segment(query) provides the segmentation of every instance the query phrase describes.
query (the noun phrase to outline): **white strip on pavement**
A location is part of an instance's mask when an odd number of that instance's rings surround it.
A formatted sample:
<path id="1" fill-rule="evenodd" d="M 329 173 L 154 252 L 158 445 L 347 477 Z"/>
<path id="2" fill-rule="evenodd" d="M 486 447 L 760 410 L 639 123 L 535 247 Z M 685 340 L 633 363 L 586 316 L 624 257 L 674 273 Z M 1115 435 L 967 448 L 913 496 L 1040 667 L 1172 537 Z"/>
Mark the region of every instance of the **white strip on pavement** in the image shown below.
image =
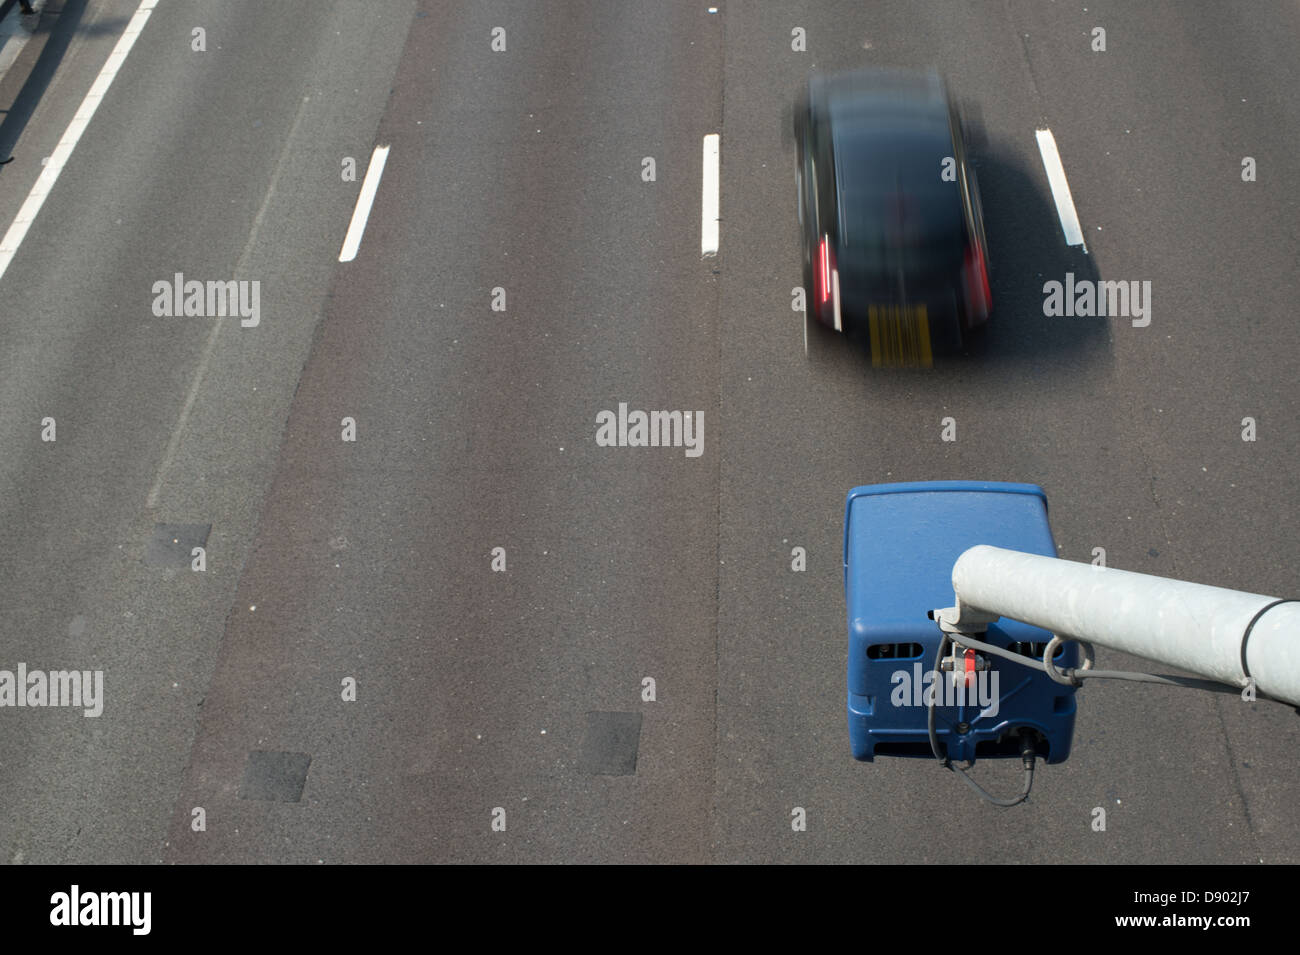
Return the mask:
<path id="1" fill-rule="evenodd" d="M 1 79 L 16 60 L 21 51 L 32 34 L 27 24 L 23 21 L 20 9 L 14 6 L 10 16 L 0 20 L 0 77 Z"/>
<path id="2" fill-rule="evenodd" d="M 0 278 L 2 278 L 34 220 L 102 100 L 148 20 L 159 0 L 141 0 L 135 13 L 47 162 L 44 169 L 31 189 L 26 200 L 0 243 Z"/>
<path id="3" fill-rule="evenodd" d="M 837 269 L 832 271 L 833 306 L 834 322 L 835 331 L 843 332 L 841 314 L 839 274 Z"/>
<path id="4" fill-rule="evenodd" d="M 717 254 L 719 243 L 720 171 L 720 134 L 707 134 L 703 140 L 703 166 L 702 221 L 701 242 L 702 256 L 712 256 Z"/>
<path id="5" fill-rule="evenodd" d="M 386 145 L 375 147 L 339 257 L 339 262 L 349 262 L 355 259 L 361 242 L 387 159 L 390 147 Z"/>
<path id="6" fill-rule="evenodd" d="M 1035 134 L 1067 244 L 1083 246 L 1083 252 L 1087 252 L 1082 231 L 1054 137 L 1050 129 L 1038 129 Z"/>

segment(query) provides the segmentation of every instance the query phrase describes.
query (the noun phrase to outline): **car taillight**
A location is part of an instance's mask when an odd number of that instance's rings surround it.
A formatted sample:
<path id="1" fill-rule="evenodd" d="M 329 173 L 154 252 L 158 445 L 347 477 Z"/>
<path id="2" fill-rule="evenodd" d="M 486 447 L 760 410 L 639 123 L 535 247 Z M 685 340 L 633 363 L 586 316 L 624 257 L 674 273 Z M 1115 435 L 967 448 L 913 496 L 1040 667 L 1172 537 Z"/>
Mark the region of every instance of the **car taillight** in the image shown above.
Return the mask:
<path id="1" fill-rule="evenodd" d="M 818 257 L 819 269 L 818 273 L 819 283 L 818 295 L 821 304 L 825 304 L 829 299 L 831 292 L 831 256 L 827 236 L 820 238 Z"/>
<path id="2" fill-rule="evenodd" d="M 986 260 L 978 243 L 972 243 L 967 249 L 965 266 L 968 300 L 971 304 L 983 317 L 987 317 L 991 307 L 991 292 L 987 270 Z"/>

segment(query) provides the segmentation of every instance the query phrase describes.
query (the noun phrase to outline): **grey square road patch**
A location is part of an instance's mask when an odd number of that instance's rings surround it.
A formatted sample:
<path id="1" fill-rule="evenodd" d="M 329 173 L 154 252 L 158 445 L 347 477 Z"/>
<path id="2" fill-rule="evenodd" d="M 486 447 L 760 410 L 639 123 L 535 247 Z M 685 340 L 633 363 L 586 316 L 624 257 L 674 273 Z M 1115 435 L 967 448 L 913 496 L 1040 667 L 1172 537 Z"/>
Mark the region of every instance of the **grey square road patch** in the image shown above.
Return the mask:
<path id="1" fill-rule="evenodd" d="M 287 802 L 298 802 L 301 798 L 311 761 L 310 754 L 279 751 L 252 751 L 249 755 L 239 795 L 241 799 Z"/>
<path id="2" fill-rule="evenodd" d="M 583 742 L 581 767 L 584 772 L 595 775 L 633 775 L 636 770 L 642 714 L 638 712 L 608 712 L 592 711 L 587 713 L 587 723 Z"/>
<path id="3" fill-rule="evenodd" d="M 211 524 L 166 524 L 160 523 L 155 525 L 144 559 L 145 565 L 188 568 L 192 559 L 191 551 L 195 547 L 205 547 L 211 530 Z"/>

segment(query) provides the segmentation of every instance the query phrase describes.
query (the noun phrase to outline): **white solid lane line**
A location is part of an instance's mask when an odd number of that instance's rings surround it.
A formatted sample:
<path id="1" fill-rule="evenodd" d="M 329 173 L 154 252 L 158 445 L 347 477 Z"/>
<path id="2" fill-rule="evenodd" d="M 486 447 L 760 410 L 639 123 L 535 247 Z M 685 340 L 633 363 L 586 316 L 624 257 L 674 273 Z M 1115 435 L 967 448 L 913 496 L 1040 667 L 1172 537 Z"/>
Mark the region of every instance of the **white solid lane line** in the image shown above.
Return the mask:
<path id="1" fill-rule="evenodd" d="M 339 262 L 350 262 L 356 257 L 386 162 L 390 147 L 386 145 L 375 147 L 339 257 Z"/>
<path id="2" fill-rule="evenodd" d="M 0 80 L 13 64 L 32 35 L 22 19 L 21 11 L 17 8 L 11 8 L 10 15 L 0 19 Z"/>
<path id="3" fill-rule="evenodd" d="M 834 269 L 832 273 L 833 307 L 835 331 L 843 332 L 842 323 L 840 297 L 840 286 L 838 269 Z"/>
<path id="4" fill-rule="evenodd" d="M 1079 245 L 1087 252 L 1082 231 L 1054 137 L 1050 129 L 1038 129 L 1036 133 L 1036 137 L 1065 238 L 1068 245 L 1072 246 Z"/>
<path id="5" fill-rule="evenodd" d="M 703 172 L 701 244 L 702 256 L 712 256 L 717 254 L 719 243 L 720 171 L 720 134 L 707 134 L 703 141 Z"/>
<path id="6" fill-rule="evenodd" d="M 48 195 L 74 150 L 79 140 L 143 29 L 159 0 L 142 0 L 132 18 L 65 131 L 4 237 L 0 241 L 0 278 L 2 278 Z"/>

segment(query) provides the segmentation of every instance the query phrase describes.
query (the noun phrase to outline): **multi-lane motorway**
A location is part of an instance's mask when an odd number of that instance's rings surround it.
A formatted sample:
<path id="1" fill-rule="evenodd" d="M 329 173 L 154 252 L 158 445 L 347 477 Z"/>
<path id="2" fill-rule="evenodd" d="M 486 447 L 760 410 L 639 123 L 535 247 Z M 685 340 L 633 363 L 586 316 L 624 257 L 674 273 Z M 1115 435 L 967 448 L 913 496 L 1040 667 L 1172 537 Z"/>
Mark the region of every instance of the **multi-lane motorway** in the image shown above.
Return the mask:
<path id="1" fill-rule="evenodd" d="M 0 83 L 0 230 L 9 233 L 53 160 L 60 172 L 18 242 L 0 253 L 0 668 L 102 670 L 103 715 L 56 707 L 0 707 L 0 858 L 7 862 L 1300 862 L 1299 715 L 1289 707 L 1191 691 L 1094 681 L 1081 691 L 1072 758 L 1040 770 L 1028 805 L 995 810 L 931 761 L 850 759 L 844 713 L 845 621 L 841 563 L 843 494 L 856 484 L 929 479 L 1022 480 L 1045 488 L 1061 556 L 1238 589 L 1297 597 L 1298 352 L 1300 8 L 1276 2 L 473 2 L 250 0 L 141 0 L 52 0 Z M 939 68 L 981 115 L 987 142 L 975 153 L 988 229 L 995 317 L 981 354 L 925 372 L 874 372 L 862 351 L 805 331 L 790 301 L 800 278 L 789 104 L 807 73 L 869 64 Z M 1151 283 L 1150 322 L 1044 316 L 1043 284 L 1072 274 Z M 258 320 L 158 314 L 156 285 L 184 280 L 258 283 Z M 597 417 L 620 407 L 688 413 L 701 449 L 598 445 Z M 1067 245 L 1035 133 L 1052 130 L 1087 248 Z M 720 139 L 718 252 L 701 252 L 705 136 Z M 355 259 L 338 261 L 375 146 L 389 150 Z M 1004 794 L 1019 787 L 1018 763 L 980 762 L 975 778 Z M 110 59 L 134 24 L 142 24 L 125 58 Z M 1143 665 L 1101 650 L 1102 665 Z"/>

